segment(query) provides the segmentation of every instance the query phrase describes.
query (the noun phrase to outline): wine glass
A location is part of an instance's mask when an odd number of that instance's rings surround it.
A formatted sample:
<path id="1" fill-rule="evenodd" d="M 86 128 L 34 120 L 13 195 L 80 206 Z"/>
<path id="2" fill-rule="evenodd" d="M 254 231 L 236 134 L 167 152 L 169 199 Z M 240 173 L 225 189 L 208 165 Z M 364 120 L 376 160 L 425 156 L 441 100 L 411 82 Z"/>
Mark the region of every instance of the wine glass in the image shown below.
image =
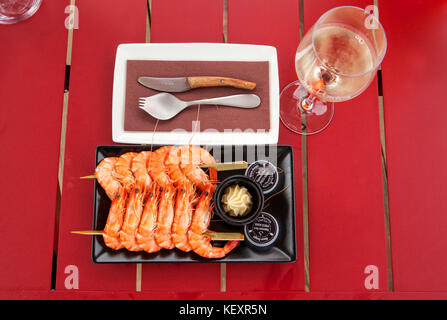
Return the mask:
<path id="1" fill-rule="evenodd" d="M 42 0 L 0 0 L 0 24 L 11 24 L 19 22 L 24 20 L 30 17 L 37 11 L 41 4 Z"/>
<path id="2" fill-rule="evenodd" d="M 303 38 L 298 47 L 295 58 L 295 64 L 298 80 L 287 85 L 282 91 L 280 97 L 280 119 L 285 126 L 296 133 L 304 135 L 315 134 L 322 131 L 328 126 L 334 115 L 334 102 L 346 101 L 355 97 L 361 93 L 368 87 L 385 55 L 387 44 L 386 36 L 383 27 L 375 16 L 360 8 L 351 6 L 340 6 L 332 9 L 323 14 Z"/>

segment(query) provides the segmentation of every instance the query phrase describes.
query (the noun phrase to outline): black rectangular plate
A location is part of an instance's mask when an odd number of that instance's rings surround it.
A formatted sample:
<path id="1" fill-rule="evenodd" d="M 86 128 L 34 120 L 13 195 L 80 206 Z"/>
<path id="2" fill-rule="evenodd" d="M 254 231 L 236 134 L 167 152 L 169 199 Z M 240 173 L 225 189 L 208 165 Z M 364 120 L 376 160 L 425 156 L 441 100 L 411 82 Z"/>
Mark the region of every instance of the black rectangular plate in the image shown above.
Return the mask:
<path id="1" fill-rule="evenodd" d="M 222 259 L 205 259 L 192 252 L 183 252 L 177 249 L 169 250 L 162 250 L 156 253 L 136 252 L 130 252 L 125 249 L 115 250 L 109 248 L 105 245 L 102 236 L 94 236 L 92 243 L 92 260 L 96 263 L 113 263 L 188 262 L 262 262 L 266 263 L 281 262 L 296 262 L 295 210 L 294 200 L 293 150 L 291 146 L 285 145 L 275 145 L 273 146 L 207 146 L 206 148 L 216 158 L 216 162 L 223 162 L 244 160 L 250 163 L 256 160 L 268 160 L 270 148 L 276 148 L 277 158 L 277 164 L 280 174 L 280 178 L 277 187 L 264 197 L 267 198 L 271 195 L 287 187 L 284 191 L 272 197 L 264 211 L 269 213 L 276 217 L 279 223 L 280 231 L 279 237 L 274 246 L 265 251 L 250 247 L 245 241 L 241 241 L 240 245 Z M 104 230 L 111 202 L 100 185 L 95 180 L 94 193 L 94 203 L 93 230 Z M 96 147 L 96 165 L 106 157 L 119 156 L 129 151 L 138 152 L 151 149 L 150 146 L 132 145 L 104 145 Z M 231 226 L 222 221 L 216 214 L 211 220 L 209 229 L 215 231 L 238 232 L 243 233 L 243 227 Z M 221 181 L 228 176 L 236 174 L 244 174 L 246 170 L 235 170 L 233 171 L 222 171 L 218 173 L 218 180 Z M 214 243 L 221 246 L 222 240 Z M 153 146 L 151 150 L 155 150 L 160 146 Z M 232 155 L 232 159 L 228 159 L 228 155 Z M 220 151 L 219 160 L 217 157 Z"/>

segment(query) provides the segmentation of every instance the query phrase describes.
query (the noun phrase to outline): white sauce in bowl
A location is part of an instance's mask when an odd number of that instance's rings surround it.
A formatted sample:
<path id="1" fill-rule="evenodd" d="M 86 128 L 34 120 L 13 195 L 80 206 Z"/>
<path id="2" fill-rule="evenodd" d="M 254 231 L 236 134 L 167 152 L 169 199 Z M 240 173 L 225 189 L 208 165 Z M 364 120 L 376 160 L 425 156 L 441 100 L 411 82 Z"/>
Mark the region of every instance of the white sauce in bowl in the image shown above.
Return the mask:
<path id="1" fill-rule="evenodd" d="M 248 191 L 246 187 L 237 185 L 233 185 L 226 188 L 223 195 L 221 199 L 223 209 L 231 216 L 236 217 L 240 217 L 245 215 L 250 212 L 253 204 L 252 195 Z"/>

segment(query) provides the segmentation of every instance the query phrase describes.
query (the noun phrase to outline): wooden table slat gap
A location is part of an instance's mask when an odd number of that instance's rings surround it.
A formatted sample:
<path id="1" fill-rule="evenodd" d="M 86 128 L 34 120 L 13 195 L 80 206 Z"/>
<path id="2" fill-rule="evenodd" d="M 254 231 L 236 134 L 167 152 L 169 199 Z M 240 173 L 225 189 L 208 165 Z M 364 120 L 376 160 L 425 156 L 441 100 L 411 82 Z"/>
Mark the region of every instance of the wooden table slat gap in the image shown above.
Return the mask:
<path id="1" fill-rule="evenodd" d="M 227 43 L 228 33 L 228 0 L 222 0 L 223 2 L 223 43 Z"/>
<path id="2" fill-rule="evenodd" d="M 64 90 L 61 121 L 59 157 L 58 168 L 58 181 L 57 185 L 58 187 L 56 201 L 56 208 L 54 224 L 54 245 L 53 250 L 51 276 L 50 289 L 55 291 L 56 284 L 58 243 L 59 235 L 59 229 L 61 205 L 63 181 L 64 165 L 66 142 L 67 116 L 68 114 L 69 88 L 69 84 L 71 65 L 71 59 L 73 39 L 73 29 L 68 27 L 67 35 L 67 39 L 66 62 L 64 82 L 63 86 Z M 70 0 L 70 6 L 75 6 L 75 0 Z"/>
<path id="3" fill-rule="evenodd" d="M 386 162 L 384 157 L 382 157 L 383 178 L 384 200 L 385 227 L 386 244 L 387 264 L 387 269 L 388 291 L 394 291 L 393 278 L 392 258 L 391 239 L 390 223 L 389 208 L 388 184 Z"/>
<path id="4" fill-rule="evenodd" d="M 141 263 L 137 263 L 136 266 L 136 290 L 137 292 L 141 292 L 142 284 L 142 265 Z"/>
<path id="5" fill-rule="evenodd" d="M 389 210 L 388 180 L 386 155 L 385 132 L 384 112 L 383 99 L 382 71 L 381 64 L 377 72 L 378 90 L 379 123 L 380 127 L 381 152 L 382 164 L 383 189 L 384 201 L 385 227 L 386 246 L 387 262 L 387 269 L 388 291 L 394 291 L 393 281 L 393 277 L 392 260 L 390 227 Z M 374 0 L 374 5 L 379 8 L 379 0 Z"/>
<path id="6" fill-rule="evenodd" d="M 300 42 L 304 35 L 304 0 L 299 0 L 299 30 Z"/>
<path id="7" fill-rule="evenodd" d="M 147 43 L 151 42 L 151 16 L 152 2 L 151 0 L 147 0 L 147 5 L 146 24 L 146 43 Z"/>
<path id="8" fill-rule="evenodd" d="M 227 278 L 226 271 L 226 263 L 221 263 L 220 266 L 220 292 L 226 292 L 226 276 Z"/>
<path id="9" fill-rule="evenodd" d="M 309 224 L 308 192 L 307 167 L 307 137 L 304 135 L 302 135 L 302 150 L 301 154 L 302 158 L 302 174 L 303 202 L 303 234 L 304 256 L 304 289 L 306 292 L 310 292 L 310 280 L 309 257 Z"/>
<path id="10" fill-rule="evenodd" d="M 60 136 L 61 134 L 60 147 L 59 155 L 58 176 L 59 191 L 61 195 L 62 193 L 63 177 L 64 160 L 65 152 L 65 141 L 66 135 L 67 119 L 68 107 L 69 93 L 68 88 L 64 90 L 63 102 L 63 106 L 61 122 L 61 129 Z"/>
<path id="11" fill-rule="evenodd" d="M 223 2 L 222 23 L 223 43 L 227 43 L 228 29 L 228 0 L 222 0 Z M 227 282 L 227 272 L 226 263 L 221 263 L 220 268 L 220 291 L 222 292 L 226 292 Z"/>
<path id="12" fill-rule="evenodd" d="M 388 180 L 388 171 L 386 158 L 385 129 L 384 119 L 383 100 L 383 96 L 379 95 L 378 99 L 379 115 L 380 126 L 381 146 L 382 172 L 384 203 L 385 225 L 386 248 L 387 262 L 387 269 L 388 291 L 394 291 L 393 278 L 392 260 L 391 237 L 389 207 Z M 378 77 L 379 85 L 379 89 L 381 86 L 381 77 Z"/>
<path id="13" fill-rule="evenodd" d="M 310 289 L 309 250 L 309 237 L 308 196 L 307 164 L 307 137 L 304 135 L 301 136 L 302 144 L 302 150 L 301 154 L 302 160 L 302 181 L 303 197 L 302 201 L 303 211 L 303 235 L 304 257 L 304 291 L 309 293 Z M 301 41 L 304 35 L 304 0 L 299 0 L 299 37 Z M 302 120 L 305 122 L 305 115 Z"/>
<path id="14" fill-rule="evenodd" d="M 146 24 L 146 26 L 145 42 L 150 44 L 150 37 L 151 27 L 150 29 L 151 23 L 151 0 L 147 0 Z M 136 289 L 137 293 L 142 291 L 142 264 L 137 262 L 136 267 Z"/>
<path id="15" fill-rule="evenodd" d="M 60 221 L 59 216 L 61 205 L 62 197 L 61 192 L 61 188 L 58 181 L 57 186 L 55 215 L 54 219 L 53 236 L 53 245 L 52 258 L 51 256 L 52 261 L 50 273 L 50 290 L 55 290 L 56 281 L 57 275 L 57 250 L 58 246 L 59 226 Z M 65 96 L 64 99 L 65 101 Z"/>
<path id="16" fill-rule="evenodd" d="M 393 280 L 391 237 L 389 210 L 388 178 L 388 172 L 386 156 L 386 147 L 385 138 L 386 134 L 385 129 L 384 111 L 382 89 L 382 83 L 381 70 L 378 70 L 378 75 L 377 79 L 379 92 L 378 93 L 378 100 L 379 116 L 380 130 L 381 150 L 383 187 L 384 203 L 385 235 L 386 239 L 385 244 L 386 244 L 387 266 L 387 271 L 388 291 L 394 291 Z"/>

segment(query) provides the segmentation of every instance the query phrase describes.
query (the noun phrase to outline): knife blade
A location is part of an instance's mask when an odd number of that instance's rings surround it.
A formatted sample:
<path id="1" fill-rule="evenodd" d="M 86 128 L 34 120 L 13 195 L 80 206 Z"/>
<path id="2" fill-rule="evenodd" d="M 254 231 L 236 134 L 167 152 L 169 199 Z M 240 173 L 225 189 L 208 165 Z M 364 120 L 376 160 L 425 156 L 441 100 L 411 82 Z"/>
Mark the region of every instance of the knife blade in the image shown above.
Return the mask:
<path id="1" fill-rule="evenodd" d="M 188 77 L 164 78 L 143 76 L 138 78 L 139 83 L 144 86 L 158 91 L 171 92 L 184 92 L 195 88 L 206 87 L 229 86 L 242 89 L 251 90 L 256 87 L 256 83 L 244 80 L 226 77 L 206 76 Z"/>

